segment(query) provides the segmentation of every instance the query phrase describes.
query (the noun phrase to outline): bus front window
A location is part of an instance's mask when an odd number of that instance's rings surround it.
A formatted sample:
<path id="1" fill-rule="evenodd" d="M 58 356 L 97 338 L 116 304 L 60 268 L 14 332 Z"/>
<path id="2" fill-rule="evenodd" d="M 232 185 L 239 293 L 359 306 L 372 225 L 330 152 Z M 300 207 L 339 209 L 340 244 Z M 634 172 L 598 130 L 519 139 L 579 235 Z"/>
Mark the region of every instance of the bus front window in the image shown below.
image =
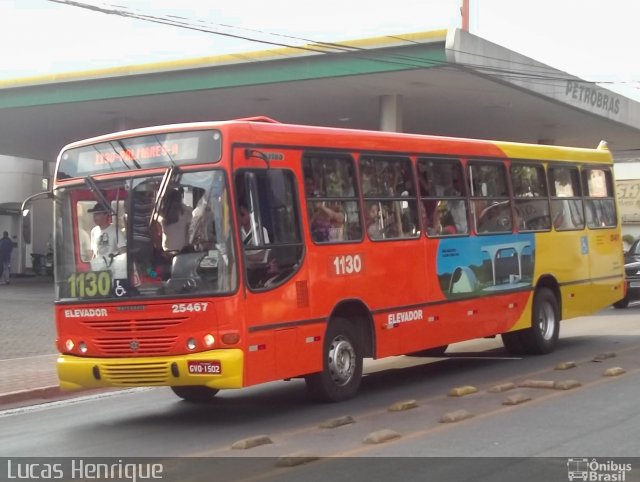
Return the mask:
<path id="1" fill-rule="evenodd" d="M 56 296 L 57 300 L 72 299 L 94 299 L 228 293 L 235 290 L 237 281 L 227 184 L 224 172 L 218 169 L 174 174 L 168 180 L 160 176 L 140 177 L 97 183 L 102 195 L 102 202 L 84 184 L 58 189 L 56 196 Z"/>

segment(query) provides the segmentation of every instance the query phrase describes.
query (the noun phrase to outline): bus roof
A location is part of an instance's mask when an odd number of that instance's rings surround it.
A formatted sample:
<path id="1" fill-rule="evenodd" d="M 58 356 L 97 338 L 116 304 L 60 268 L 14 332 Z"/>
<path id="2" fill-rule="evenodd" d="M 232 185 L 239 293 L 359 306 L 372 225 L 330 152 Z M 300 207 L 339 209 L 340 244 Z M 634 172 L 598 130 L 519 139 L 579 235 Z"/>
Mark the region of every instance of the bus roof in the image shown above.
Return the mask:
<path id="1" fill-rule="evenodd" d="M 559 161 L 576 161 L 608 164 L 614 161 L 604 141 L 595 149 L 560 146 L 507 142 L 493 140 L 461 138 L 419 134 L 364 130 L 280 123 L 267 117 L 259 116 L 241 119 L 162 125 L 115 132 L 79 141 L 66 145 L 61 152 L 74 148 L 117 139 L 171 132 L 218 129 L 227 134 L 233 134 L 233 143 L 268 145 L 282 147 L 288 146 L 309 149 L 338 149 L 384 153 L 400 153 L 408 155 L 452 156 L 476 158 L 502 158 Z"/>

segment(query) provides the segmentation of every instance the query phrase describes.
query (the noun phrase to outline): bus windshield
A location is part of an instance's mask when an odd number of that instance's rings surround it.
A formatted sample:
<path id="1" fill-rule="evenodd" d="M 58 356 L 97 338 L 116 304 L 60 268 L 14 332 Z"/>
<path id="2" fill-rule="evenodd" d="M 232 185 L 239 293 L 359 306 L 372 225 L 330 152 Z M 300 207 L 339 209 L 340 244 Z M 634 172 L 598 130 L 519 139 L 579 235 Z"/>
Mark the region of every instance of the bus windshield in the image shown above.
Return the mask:
<path id="1" fill-rule="evenodd" d="M 90 177 L 82 184 L 57 189 L 55 199 L 56 300 L 98 299 L 230 293 L 236 289 L 237 280 L 227 180 L 223 170 L 208 170 L 181 172 L 175 167 L 163 174 L 105 181 L 97 181 Z"/>

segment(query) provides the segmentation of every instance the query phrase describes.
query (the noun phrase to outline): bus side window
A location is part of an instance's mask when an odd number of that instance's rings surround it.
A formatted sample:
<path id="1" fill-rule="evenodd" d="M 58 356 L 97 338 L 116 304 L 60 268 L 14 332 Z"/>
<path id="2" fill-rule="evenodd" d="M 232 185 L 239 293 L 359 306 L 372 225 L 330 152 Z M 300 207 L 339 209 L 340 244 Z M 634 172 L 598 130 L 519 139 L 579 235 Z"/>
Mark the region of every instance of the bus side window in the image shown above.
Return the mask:
<path id="1" fill-rule="evenodd" d="M 238 217 L 238 232 L 243 253 L 247 285 L 254 290 L 268 289 L 281 285 L 297 270 L 302 256 L 303 248 L 299 227 L 299 208 L 297 202 L 294 176 L 291 170 L 272 168 L 268 170 L 241 170 L 236 173 L 235 182 L 238 199 L 237 209 Z"/>
<path id="2" fill-rule="evenodd" d="M 508 195 L 505 165 L 501 163 L 482 163 L 475 161 L 469 165 L 469 177 L 471 192 L 472 211 L 477 233 L 503 233 L 512 231 L 513 224 L 511 210 L 511 202 Z"/>
<path id="3" fill-rule="evenodd" d="M 549 204 L 544 167 L 541 165 L 525 165 L 513 163 L 511 167 L 511 177 L 515 201 L 515 211 L 518 231 L 536 231 L 549 230 L 551 226 L 551 222 Z"/>
<path id="4" fill-rule="evenodd" d="M 551 197 L 551 218 L 553 227 L 557 230 L 575 230 L 584 229 L 585 223 L 579 173 L 577 167 L 567 167 L 551 166 L 548 170 L 550 195 Z"/>
<path id="5" fill-rule="evenodd" d="M 439 236 L 468 234 L 468 221 L 466 197 L 464 186 L 462 166 L 458 159 L 424 159 L 420 158 L 417 167 L 421 200 L 421 212 L 428 236 Z"/>
<path id="6" fill-rule="evenodd" d="M 614 195 L 611 171 L 603 169 L 582 169 L 584 193 L 585 195 L 585 208 L 587 212 L 587 224 L 589 228 L 615 227 L 617 223 L 617 216 L 615 208 Z"/>
<path id="7" fill-rule="evenodd" d="M 369 237 L 374 240 L 383 239 L 415 238 L 420 235 L 420 228 L 415 183 L 413 176 L 410 159 L 405 157 L 379 156 L 361 155 L 360 160 L 360 180 L 365 200 L 365 215 Z"/>
<path id="8" fill-rule="evenodd" d="M 303 166 L 305 193 L 311 237 L 314 242 L 318 244 L 361 240 L 362 236 L 362 230 L 353 159 L 347 154 L 306 153 L 303 157 Z"/>

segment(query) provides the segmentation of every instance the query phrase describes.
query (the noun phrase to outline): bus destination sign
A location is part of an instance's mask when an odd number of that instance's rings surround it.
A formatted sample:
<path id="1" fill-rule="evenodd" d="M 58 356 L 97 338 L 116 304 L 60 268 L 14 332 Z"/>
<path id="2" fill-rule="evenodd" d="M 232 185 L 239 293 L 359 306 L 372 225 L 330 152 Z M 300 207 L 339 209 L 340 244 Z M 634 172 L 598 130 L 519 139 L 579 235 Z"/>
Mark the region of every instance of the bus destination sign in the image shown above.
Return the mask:
<path id="1" fill-rule="evenodd" d="M 152 145 L 140 146 L 130 149 L 125 149 L 118 151 L 105 152 L 97 150 L 93 155 L 93 161 L 95 165 L 107 164 L 111 164 L 115 162 L 130 162 L 152 160 L 168 157 L 172 159 L 180 159 L 185 149 L 187 150 L 195 148 L 197 153 L 197 138 L 194 138 L 195 144 L 187 139 L 176 142 Z M 79 163 L 82 164 L 87 161 L 86 156 L 92 157 L 90 152 L 79 156 Z M 92 159 L 88 159 L 90 163 Z"/>
<path id="2" fill-rule="evenodd" d="M 138 169 L 206 162 L 215 162 L 220 159 L 221 151 L 221 136 L 219 131 L 203 131 L 183 132 L 117 139 L 72 149 L 65 151 L 61 156 L 56 179 L 65 179 L 109 172 L 118 172 Z"/>

